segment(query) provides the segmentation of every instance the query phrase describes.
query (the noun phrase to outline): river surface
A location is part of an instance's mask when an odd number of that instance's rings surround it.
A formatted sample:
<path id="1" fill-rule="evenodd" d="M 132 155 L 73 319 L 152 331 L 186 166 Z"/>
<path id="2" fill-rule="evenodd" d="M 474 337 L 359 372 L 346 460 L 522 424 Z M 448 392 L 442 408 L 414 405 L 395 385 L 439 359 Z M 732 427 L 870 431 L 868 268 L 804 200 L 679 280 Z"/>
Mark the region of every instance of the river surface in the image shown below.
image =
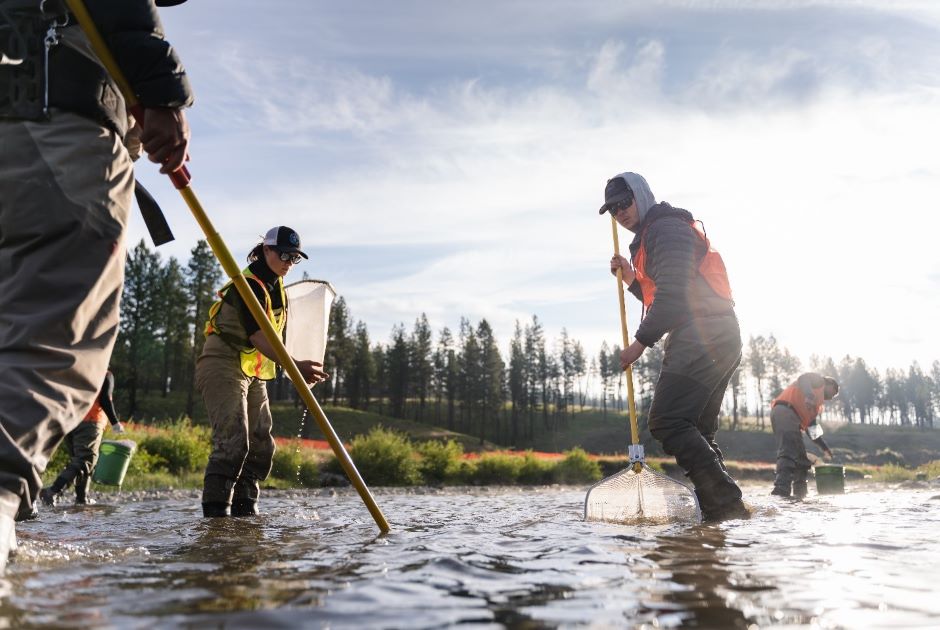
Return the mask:
<path id="1" fill-rule="evenodd" d="M 47 508 L 37 521 L 19 524 L 20 551 L 7 570 L 6 594 L 0 597 L 0 628 L 436 628 L 454 626 L 489 628 L 623 627 L 630 628 L 907 628 L 940 626 L 940 485 L 849 485 L 845 495 L 810 497 L 805 503 L 790 503 L 768 496 L 769 484 L 743 486 L 755 517 L 716 525 L 621 526 L 581 521 L 585 488 L 490 488 L 407 491 L 374 489 L 375 497 L 393 528 L 383 537 L 353 491 L 267 491 L 263 496 L 264 516 L 238 519 L 202 519 L 196 493 L 180 492 L 134 501 L 132 496 L 100 495 L 97 506 Z"/>

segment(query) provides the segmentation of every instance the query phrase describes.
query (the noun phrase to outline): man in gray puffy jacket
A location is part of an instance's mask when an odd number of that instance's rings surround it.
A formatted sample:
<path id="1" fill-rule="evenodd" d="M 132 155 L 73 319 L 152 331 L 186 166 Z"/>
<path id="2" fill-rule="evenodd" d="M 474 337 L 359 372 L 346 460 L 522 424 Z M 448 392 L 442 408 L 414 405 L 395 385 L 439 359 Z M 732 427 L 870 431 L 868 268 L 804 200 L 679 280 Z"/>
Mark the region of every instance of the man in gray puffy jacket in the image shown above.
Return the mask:
<path id="1" fill-rule="evenodd" d="M 621 268 L 625 285 L 644 305 L 644 316 L 632 344 L 621 352 L 621 364 L 624 369 L 666 335 L 663 364 L 649 412 L 649 429 L 668 455 L 673 455 L 693 484 L 705 521 L 748 517 L 739 487 L 726 471 L 716 439 L 720 406 L 730 378 L 741 360 L 741 339 L 724 263 L 690 213 L 664 202 L 657 203 L 644 177 L 627 171 L 610 179 L 605 187 L 605 202 L 599 213 L 611 212 L 619 224 L 636 235 L 630 245 L 631 260 L 615 255 L 609 263 L 613 275 Z"/>

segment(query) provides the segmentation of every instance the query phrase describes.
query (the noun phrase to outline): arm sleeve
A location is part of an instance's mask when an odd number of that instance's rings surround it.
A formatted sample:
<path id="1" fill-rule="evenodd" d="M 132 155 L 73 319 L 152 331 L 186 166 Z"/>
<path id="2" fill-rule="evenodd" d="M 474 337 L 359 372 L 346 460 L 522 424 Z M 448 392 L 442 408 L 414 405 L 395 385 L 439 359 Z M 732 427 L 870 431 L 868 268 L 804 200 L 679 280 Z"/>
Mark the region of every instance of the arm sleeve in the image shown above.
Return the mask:
<path id="1" fill-rule="evenodd" d="M 112 373 L 108 372 L 101 390 L 99 394 L 99 402 L 102 408 L 112 425 L 116 425 L 119 421 L 113 403 L 114 378 Z"/>
<path id="2" fill-rule="evenodd" d="M 641 288 L 639 283 L 635 280 L 629 285 L 628 290 L 629 292 L 642 302 L 643 297 Z"/>
<path id="3" fill-rule="evenodd" d="M 668 332 L 688 320 L 691 314 L 689 302 L 688 289 L 697 272 L 695 252 L 698 239 L 692 227 L 679 218 L 664 218 L 651 225 L 646 235 L 647 267 L 646 272 L 656 284 L 655 300 L 637 330 L 635 338 L 646 346 L 652 346 Z"/>
<path id="4" fill-rule="evenodd" d="M 827 444 L 822 436 L 821 436 L 813 440 L 812 441 L 820 448 L 824 451 L 831 451 Z"/>
<path id="5" fill-rule="evenodd" d="M 260 325 L 256 321 L 241 296 L 234 287 L 228 291 L 227 295 L 231 295 L 233 300 L 232 304 L 238 309 L 240 320 L 249 338 L 260 329 Z M 266 300 L 266 296 L 263 288 L 256 282 L 249 280 L 248 284 L 257 298 L 260 304 L 264 305 Z"/>
<path id="6" fill-rule="evenodd" d="M 193 105 L 193 94 L 181 62 L 175 51 L 165 39 L 162 25 L 153 0 L 85 0 L 88 10 L 124 74 L 144 107 L 158 107 L 181 108 Z"/>

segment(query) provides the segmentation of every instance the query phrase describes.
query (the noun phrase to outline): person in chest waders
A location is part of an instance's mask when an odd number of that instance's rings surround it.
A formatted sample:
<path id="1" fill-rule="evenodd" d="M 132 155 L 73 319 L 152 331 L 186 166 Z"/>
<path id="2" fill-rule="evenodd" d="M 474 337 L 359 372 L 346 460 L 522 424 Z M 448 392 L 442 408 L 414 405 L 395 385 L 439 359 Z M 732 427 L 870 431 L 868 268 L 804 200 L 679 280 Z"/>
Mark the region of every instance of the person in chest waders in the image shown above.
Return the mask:
<path id="1" fill-rule="evenodd" d="M 93 52 L 89 39 L 60 0 L 0 0 L 0 374 L 0 560 L 0 576 L 15 543 L 14 519 L 28 518 L 34 511 L 47 462 L 65 435 L 75 429 L 94 403 L 108 367 L 119 326 L 119 307 L 124 276 L 125 235 L 134 189 L 132 154 L 139 143 L 165 174 L 178 170 L 187 158 L 190 133 L 183 110 L 193 104 L 193 95 L 182 62 L 165 37 L 157 7 L 182 3 L 177 0 L 87 0 L 85 6 L 144 109 L 144 120 L 134 124 L 118 87 Z"/>
<path id="2" fill-rule="evenodd" d="M 207 517 L 258 515 L 259 484 L 270 474 L 275 447 L 271 432 L 272 418 L 265 383 L 276 376 L 275 352 L 234 286 L 230 281 L 218 293 L 220 299 L 211 306 L 205 328 L 206 341 L 196 367 L 196 385 L 205 400 L 212 430 L 212 451 L 206 469 L 202 499 L 203 513 Z M 274 328 L 283 340 L 288 318 L 288 308 L 283 279 L 294 265 L 306 258 L 297 233 L 289 227 L 279 226 L 268 231 L 263 240 L 248 255 L 249 265 L 243 273 Z M 316 384 L 329 378 L 317 361 L 294 359 L 307 384 Z"/>
<path id="3" fill-rule="evenodd" d="M 81 423 L 64 438 L 71 458 L 68 464 L 49 487 L 41 490 L 39 496 L 42 503 L 48 506 L 55 505 L 59 494 L 74 481 L 75 485 L 75 502 L 78 506 L 94 502 L 88 496 L 91 476 L 98 459 L 102 440 L 107 422 L 109 421 L 115 433 L 124 433 L 124 428 L 117 416 L 113 403 L 114 377 L 112 372 L 108 371 L 98 396 L 90 411 L 85 415 Z"/>
<path id="4" fill-rule="evenodd" d="M 824 453 L 824 459 L 831 460 L 833 453 L 822 437 L 822 430 L 816 421 L 826 401 L 833 399 L 840 392 L 837 380 L 808 371 L 800 376 L 777 396 L 772 403 L 771 422 L 777 448 L 776 472 L 774 486 L 771 494 L 783 497 L 794 497 L 800 499 L 806 496 L 808 471 L 812 465 L 802 439 L 802 431 L 807 432 L 813 441 Z"/>
<path id="5" fill-rule="evenodd" d="M 718 253 L 712 249 L 702 227 L 687 210 L 675 208 L 665 202 L 657 203 L 644 177 L 627 171 L 608 180 L 600 213 L 611 212 L 619 224 L 636 235 L 630 245 L 631 260 L 615 255 L 609 263 L 613 275 L 621 268 L 625 285 L 644 304 L 644 316 L 630 345 L 620 353 L 622 368 L 634 363 L 644 351 L 667 334 L 662 367 L 649 412 L 649 429 L 667 454 L 672 455 L 693 484 L 705 522 L 749 517 L 740 489 L 724 467 L 722 454 L 715 439 L 721 402 L 733 372 L 740 363 L 742 343 L 726 271 Z"/>

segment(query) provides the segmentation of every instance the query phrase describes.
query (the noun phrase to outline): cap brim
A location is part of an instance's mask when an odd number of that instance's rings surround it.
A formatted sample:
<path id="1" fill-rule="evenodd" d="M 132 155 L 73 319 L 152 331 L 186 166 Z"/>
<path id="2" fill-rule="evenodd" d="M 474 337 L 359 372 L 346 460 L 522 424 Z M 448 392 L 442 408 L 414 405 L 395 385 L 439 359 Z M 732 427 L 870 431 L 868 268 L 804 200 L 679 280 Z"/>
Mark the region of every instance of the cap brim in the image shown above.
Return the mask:
<path id="1" fill-rule="evenodd" d="M 599 214 L 603 214 L 610 210 L 610 206 L 631 197 L 633 192 L 628 190 L 621 193 L 619 193 L 612 198 L 606 201 L 606 204 L 602 205 L 599 211 Z"/>
<path id="2" fill-rule="evenodd" d="M 270 246 L 274 249 L 280 253 L 296 253 L 301 255 L 305 259 L 309 259 L 306 253 L 295 247 L 282 247 Z"/>

